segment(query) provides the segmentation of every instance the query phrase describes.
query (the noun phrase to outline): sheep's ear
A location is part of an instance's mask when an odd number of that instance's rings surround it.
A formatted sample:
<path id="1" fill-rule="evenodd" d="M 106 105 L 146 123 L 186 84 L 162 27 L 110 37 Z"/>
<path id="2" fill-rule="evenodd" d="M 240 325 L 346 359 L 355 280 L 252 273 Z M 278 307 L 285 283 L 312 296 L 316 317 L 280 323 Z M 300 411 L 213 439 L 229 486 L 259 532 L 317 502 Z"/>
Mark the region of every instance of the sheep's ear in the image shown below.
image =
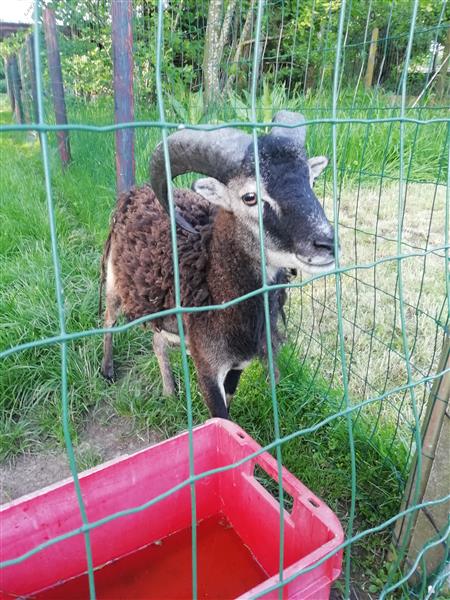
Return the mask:
<path id="1" fill-rule="evenodd" d="M 316 156 L 318 157 L 313 157 L 308 160 L 308 163 L 310 175 L 310 181 L 311 187 L 314 183 L 314 182 L 320 175 L 327 166 L 329 161 L 329 159 L 325 156 Z"/>
<path id="2" fill-rule="evenodd" d="M 220 206 L 226 209 L 230 209 L 230 197 L 228 188 L 216 179 L 212 178 L 202 178 L 195 181 L 192 186 L 192 189 L 197 193 L 213 204 Z"/>

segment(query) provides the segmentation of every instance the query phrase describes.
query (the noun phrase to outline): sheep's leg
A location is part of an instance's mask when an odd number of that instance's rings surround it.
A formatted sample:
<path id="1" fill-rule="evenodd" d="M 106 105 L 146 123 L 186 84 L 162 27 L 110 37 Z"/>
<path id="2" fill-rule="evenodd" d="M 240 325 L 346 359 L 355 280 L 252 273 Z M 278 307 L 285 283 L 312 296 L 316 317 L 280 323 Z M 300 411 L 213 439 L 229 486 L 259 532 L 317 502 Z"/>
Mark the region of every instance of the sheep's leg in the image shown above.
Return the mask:
<path id="1" fill-rule="evenodd" d="M 113 359 L 113 342 L 112 333 L 105 333 L 103 343 L 103 358 L 101 368 L 102 375 L 110 382 L 114 382 L 115 378 Z M 107 328 L 114 327 L 117 321 L 120 309 L 120 303 L 118 299 L 107 294 L 106 301 L 106 308 L 104 318 L 104 327 Z"/>
<path id="2" fill-rule="evenodd" d="M 227 404 L 228 408 L 230 406 L 232 398 L 235 392 L 239 382 L 240 377 L 242 373 L 242 370 L 237 369 L 231 369 L 227 374 L 224 381 L 224 388 L 226 396 Z"/>
<path id="3" fill-rule="evenodd" d="M 158 361 L 163 383 L 163 396 L 170 396 L 175 394 L 175 384 L 169 358 L 167 341 L 161 332 L 155 332 L 153 336 L 153 349 Z"/>
<path id="4" fill-rule="evenodd" d="M 229 419 L 226 396 L 224 388 L 224 383 L 226 370 L 224 374 L 220 371 L 215 373 L 211 370 L 207 368 L 198 368 L 197 365 L 198 380 L 203 396 L 212 417 L 217 417 Z"/>

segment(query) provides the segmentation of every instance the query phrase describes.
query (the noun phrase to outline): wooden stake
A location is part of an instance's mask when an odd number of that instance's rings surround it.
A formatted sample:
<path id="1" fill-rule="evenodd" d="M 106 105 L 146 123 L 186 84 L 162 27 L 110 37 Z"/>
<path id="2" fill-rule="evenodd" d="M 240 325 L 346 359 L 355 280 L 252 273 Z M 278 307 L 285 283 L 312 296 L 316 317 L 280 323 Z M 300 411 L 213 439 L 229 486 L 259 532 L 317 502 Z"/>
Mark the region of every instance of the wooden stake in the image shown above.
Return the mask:
<path id="1" fill-rule="evenodd" d="M 14 98 L 14 112 L 17 123 L 22 124 L 25 122 L 21 93 L 21 83 L 18 63 L 17 56 L 14 54 L 9 57 L 10 65 L 10 70 L 11 82 Z"/>
<path id="2" fill-rule="evenodd" d="M 441 98 L 443 98 L 446 92 L 446 87 L 448 80 L 449 63 L 450 63 L 449 57 L 450 53 L 450 27 L 447 31 L 447 35 L 442 58 L 440 71 L 438 75 L 437 86 L 437 95 Z"/>
<path id="3" fill-rule="evenodd" d="M 379 35 L 379 31 L 376 26 L 372 31 L 371 41 L 370 46 L 368 60 L 367 69 L 365 77 L 365 86 L 367 90 L 372 87 L 373 78 L 375 62 L 376 58 L 377 44 Z"/>
<path id="4" fill-rule="evenodd" d="M 29 74 L 31 91 L 32 107 L 32 112 L 35 123 L 38 123 L 39 119 L 38 111 L 37 94 L 36 77 L 35 62 L 33 42 L 33 34 L 30 34 L 26 40 L 27 54 L 28 70 Z"/>
<path id="5" fill-rule="evenodd" d="M 19 70 L 21 81 L 21 94 L 23 105 L 24 115 L 26 123 L 30 123 L 32 119 L 31 113 L 29 85 L 29 77 L 27 71 L 27 66 L 26 45 L 24 44 L 21 48 L 18 54 L 19 64 Z"/>
<path id="6" fill-rule="evenodd" d="M 416 487 L 419 484 L 417 504 L 447 496 L 450 484 L 450 467 L 448 459 L 450 455 L 450 370 L 450 338 L 446 337 L 437 371 L 443 374 L 435 379 L 432 387 L 422 428 L 422 470 L 418 473 L 417 464 L 417 455 L 414 459 L 402 503 L 401 511 L 413 505 Z M 430 539 L 436 536 L 439 531 L 443 531 L 447 523 L 450 501 L 411 514 L 410 518 L 406 517 L 398 520 L 394 532 L 394 545 L 398 548 L 404 548 L 406 565 L 411 565 L 419 552 Z M 445 549 L 441 543 L 430 548 L 412 578 L 422 577 L 421 569 L 424 564 L 428 574 L 432 573 L 444 559 Z M 407 539 L 408 521 L 410 531 Z"/>
<path id="7" fill-rule="evenodd" d="M 14 92 L 12 83 L 11 70 L 11 66 L 10 59 L 9 58 L 5 59 L 4 58 L 5 75 L 7 87 L 7 92 L 11 108 L 11 112 L 14 113 L 15 109 L 15 103 Z"/>
<path id="8" fill-rule="evenodd" d="M 55 15 L 51 9 L 45 8 L 43 12 L 43 19 L 49 71 L 52 91 L 55 116 L 55 121 L 57 125 L 67 125 L 67 117 L 60 56 Z M 67 131 L 57 131 L 58 147 L 63 167 L 67 166 L 71 159 L 69 140 Z"/>
<path id="9" fill-rule="evenodd" d="M 132 1 L 133 0 L 112 0 L 112 41 L 114 76 L 115 123 L 133 122 L 134 118 L 133 67 Z M 134 129 L 121 129 L 116 131 L 115 137 L 116 143 L 116 182 L 118 194 L 127 191 L 134 185 L 135 177 L 134 142 Z"/>

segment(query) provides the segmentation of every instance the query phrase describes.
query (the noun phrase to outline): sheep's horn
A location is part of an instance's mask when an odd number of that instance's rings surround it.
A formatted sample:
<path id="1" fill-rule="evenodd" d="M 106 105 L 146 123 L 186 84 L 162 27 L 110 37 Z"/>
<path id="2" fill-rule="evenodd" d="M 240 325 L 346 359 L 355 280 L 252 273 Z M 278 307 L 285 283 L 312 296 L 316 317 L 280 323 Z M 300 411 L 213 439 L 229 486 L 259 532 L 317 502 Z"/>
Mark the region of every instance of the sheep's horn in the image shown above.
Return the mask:
<path id="1" fill-rule="evenodd" d="M 283 137 L 291 139 L 295 144 L 304 150 L 306 138 L 306 127 L 305 125 L 297 127 L 272 127 L 271 135 L 279 137 Z M 272 122 L 289 125 L 302 125 L 306 120 L 302 114 L 290 111 L 283 110 L 278 112 Z"/>
<path id="2" fill-rule="evenodd" d="M 235 129 L 226 128 L 212 131 L 183 129 L 172 134 L 167 138 L 167 143 L 169 152 L 172 178 L 185 173 L 192 172 L 200 173 L 226 183 L 242 164 L 247 148 L 251 142 L 251 136 Z M 168 211 L 167 185 L 163 146 L 161 142 L 156 148 L 153 154 L 151 164 L 151 181 L 152 187 L 158 199 L 164 208 Z M 183 228 L 191 232 L 196 232 L 181 215 L 177 214 L 177 223 Z"/>

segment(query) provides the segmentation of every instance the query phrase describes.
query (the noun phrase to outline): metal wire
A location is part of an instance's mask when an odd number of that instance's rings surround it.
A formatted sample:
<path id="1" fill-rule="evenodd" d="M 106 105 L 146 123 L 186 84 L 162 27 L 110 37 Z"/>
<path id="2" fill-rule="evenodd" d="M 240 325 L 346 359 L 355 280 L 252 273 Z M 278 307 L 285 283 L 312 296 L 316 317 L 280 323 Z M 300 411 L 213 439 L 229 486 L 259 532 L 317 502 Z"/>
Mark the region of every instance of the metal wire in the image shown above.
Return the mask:
<path id="1" fill-rule="evenodd" d="M 336 266 L 323 285 L 323 275 L 271 286 L 267 278 L 257 132 L 272 128 L 272 122 L 262 120 L 258 97 L 264 66 L 273 65 L 273 85 L 282 79 L 285 67 L 288 95 L 297 91 L 295 53 L 301 42 L 302 29 L 295 23 L 292 31 L 292 54 L 283 54 L 283 38 L 290 30 L 286 3 L 259 1 L 248 6 L 243 2 L 229 32 L 237 40 L 242 33 L 247 16 L 251 16 L 251 53 L 237 65 L 248 70 L 247 87 L 248 120 L 239 120 L 235 95 L 233 119 L 211 119 L 204 123 L 177 122 L 167 108 L 164 55 L 167 37 L 172 44 L 177 24 L 183 23 L 184 16 L 172 8 L 170 35 L 165 34 L 165 0 L 158 0 L 154 45 L 157 118 L 124 123 L 99 125 L 70 123 L 62 126 L 49 123 L 44 112 L 43 69 L 40 47 L 40 0 L 35 0 L 33 37 L 36 77 L 36 122 L 0 126 L 0 133 L 33 131 L 39 133 L 49 222 L 59 333 L 12 346 L 0 352 L 3 359 L 24 351 L 54 345 L 60 345 L 61 415 L 65 443 L 82 525 L 0 564 L 0 568 L 11 568 L 41 551 L 74 536 L 83 535 L 91 600 L 96 596 L 90 532 L 106 523 L 147 509 L 188 485 L 190 489 L 192 536 L 192 598 L 198 597 L 196 482 L 217 473 L 225 472 L 253 460 L 263 452 L 274 451 L 277 462 L 278 504 L 285 506 L 282 482 L 283 446 L 291 441 L 317 432 L 334 421 L 345 420 L 350 468 L 350 487 L 345 542 L 314 564 L 285 579 L 285 511 L 280 509 L 278 582 L 263 592 L 277 591 L 280 599 L 287 583 L 319 566 L 335 553 L 345 549 L 344 597 L 351 598 L 352 550 L 357 542 L 394 524 L 399 519 L 406 518 L 406 532 L 380 595 L 382 600 L 408 583 L 421 562 L 423 573 L 426 552 L 449 538 L 448 527 L 427 541 L 414 558 L 409 570 L 397 573 L 405 557 L 413 524 L 420 510 L 449 502 L 450 496 L 420 502 L 420 481 L 417 477 L 410 506 L 373 527 L 355 533 L 358 494 L 357 459 L 355 432 L 360 420 L 367 418 L 366 408 L 373 407 L 370 444 L 382 422 L 385 406 L 390 402 L 397 412 L 397 424 L 383 460 L 390 460 L 402 421 L 410 426 L 409 456 L 416 452 L 418 473 L 422 473 L 422 411 L 431 383 L 450 372 L 450 368 L 435 373 L 438 345 L 448 328 L 450 309 L 450 165 L 449 143 L 450 121 L 444 105 L 415 107 L 417 118 L 407 117 L 408 74 L 417 35 L 436 43 L 440 32 L 446 31 L 444 0 L 436 26 L 415 27 L 421 3 L 413 1 L 408 34 L 390 34 L 395 9 L 391 5 L 385 32 L 377 41 L 383 47 L 378 86 L 392 40 L 407 39 L 399 88 L 400 105 L 389 107 L 379 105 L 379 90 L 375 90 L 364 110 L 366 116 L 348 116 L 359 111 L 358 100 L 370 37 L 372 1 L 365 14 L 363 39 L 355 41 L 350 34 L 355 2 L 325 3 L 311 0 L 311 23 L 304 43 L 308 47 L 301 79 L 305 104 L 317 20 L 326 15 L 317 44 L 321 53 L 321 69 L 314 89 L 319 99 L 329 86 L 332 100 L 329 107 L 305 106 L 305 112 L 324 112 L 329 116 L 307 119 L 304 124 L 316 133 L 319 124 L 328 130 L 332 157 L 332 179 L 324 184 L 324 192 L 330 188 L 334 221 Z M 106 133 L 123 129 L 160 131 L 165 160 L 175 289 L 175 307 L 110 328 L 94 328 L 67 333 L 52 180 L 48 133 L 59 131 Z M 79 480 L 70 428 L 67 351 L 70 342 L 110 332 L 119 333 L 167 315 L 176 317 L 180 341 L 189 437 L 189 478 L 151 500 L 89 522 Z M 239 126 L 251 130 L 255 160 L 262 283 L 260 288 L 220 305 L 182 307 L 173 189 L 167 139 L 169 130 L 180 127 L 206 131 Z M 263 300 L 274 440 L 241 460 L 201 473 L 195 474 L 192 395 L 183 319 L 185 314 L 226 309 L 260 294 Z M 312 393 L 325 363 L 329 365 L 325 403 L 337 382 L 343 391 L 340 409 L 311 425 L 283 435 L 275 377 L 270 316 L 269 292 L 285 289 L 303 295 L 292 356 L 305 338 L 302 365 L 309 364 L 313 345 L 319 346 L 316 363 L 306 394 Z M 441 152 L 435 163 L 434 194 L 424 242 L 419 246 L 404 239 L 408 185 L 414 182 L 414 160 L 422 127 L 439 125 L 446 129 Z M 433 258 L 443 261 L 446 297 L 439 315 L 424 306 L 427 267 Z M 384 182 L 390 179 L 398 179 L 397 229 L 391 237 L 380 228 Z M 371 177 L 379 178 L 375 227 L 370 231 L 357 227 L 362 207 L 363 183 Z M 370 173 L 364 166 L 372 129 L 385 124 L 386 130 L 380 173 Z M 421 317 L 435 324 L 434 349 L 427 364 L 415 361 Z M 431 227 L 436 208 L 437 189 L 446 184 L 444 243 L 431 246 Z M 355 210 L 351 226 L 341 222 L 341 203 L 345 188 L 344 176 L 357 175 Z M 404 282 L 405 263 L 414 259 L 423 261 L 417 297 L 411 300 Z M 391 333 L 384 337 L 377 332 L 379 298 L 389 298 L 394 309 Z M 339 264 L 339 234 L 345 227 L 353 232 L 354 264 Z M 370 379 L 370 367 L 377 345 L 383 347 L 387 357 L 384 381 L 375 383 Z M 364 126 L 358 168 L 348 164 L 353 126 Z M 358 70 L 350 106 L 339 106 L 343 83 L 353 60 L 352 71 Z M 370 261 L 359 260 L 357 234 L 371 236 L 374 242 Z M 361 316 L 366 307 L 360 304 L 361 289 L 371 289 L 371 327 L 365 326 Z M 393 264 L 396 269 L 395 289 L 383 289 L 381 267 Z M 269 16 L 276 9 L 281 24 L 274 45 L 270 49 Z M 398 130 L 398 178 L 390 174 L 388 160 Z M 367 359 L 359 373 L 357 338 L 361 334 L 367 341 Z M 329 313 L 336 324 L 333 340 L 326 346 L 322 341 Z M 394 385 L 392 375 L 394 361 L 401 361 L 405 376 L 402 384 Z M 349 281 L 356 299 L 350 315 L 346 305 L 345 287 Z M 395 252 L 379 257 L 379 246 L 384 242 L 395 243 Z M 224 50 L 222 64 L 236 68 L 231 47 Z M 351 390 L 353 378 L 362 381 L 361 399 L 357 401 Z M 445 581 L 442 568 L 432 581 L 437 590 Z M 425 110 L 443 110 L 443 116 L 423 118 Z M 412 142 L 405 146 L 407 127 L 415 125 Z M 295 22 L 300 18 L 302 3 L 297 0 L 293 11 Z M 206 16 L 208 7 L 202 2 L 197 4 L 197 13 Z M 423 92 L 428 89 L 432 65 L 430 61 Z M 197 72 L 188 85 L 192 94 L 196 88 Z M 399 320 L 401 346 L 395 344 Z M 414 325 L 408 319 L 408 310 L 414 310 Z M 306 303 L 311 307 L 312 315 L 308 322 Z M 372 274 L 370 282 L 362 277 L 366 271 Z M 32 114 L 27 96 L 26 115 Z M 391 111 L 390 116 L 380 116 L 379 111 Z M 422 591 L 427 583 L 426 576 L 422 577 Z M 32 71 L 26 76 L 32 84 Z M 409 414 L 403 415 L 409 401 Z"/>

